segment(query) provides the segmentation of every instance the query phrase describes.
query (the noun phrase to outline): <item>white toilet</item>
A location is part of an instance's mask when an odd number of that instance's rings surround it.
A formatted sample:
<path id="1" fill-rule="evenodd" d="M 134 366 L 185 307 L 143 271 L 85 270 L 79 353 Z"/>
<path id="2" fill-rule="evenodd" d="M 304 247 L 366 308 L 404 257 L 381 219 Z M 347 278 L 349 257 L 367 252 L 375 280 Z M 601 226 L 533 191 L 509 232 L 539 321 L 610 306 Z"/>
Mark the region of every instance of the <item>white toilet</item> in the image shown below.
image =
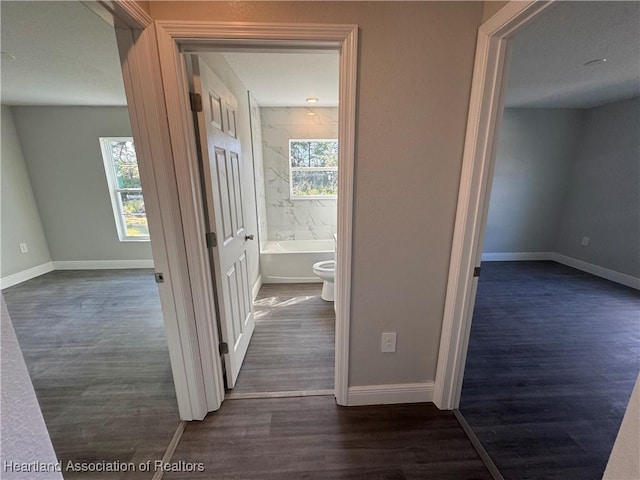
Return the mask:
<path id="1" fill-rule="evenodd" d="M 322 299 L 326 301 L 334 301 L 334 288 L 335 266 L 335 260 L 330 260 L 326 261 L 318 262 L 313 265 L 313 273 L 323 280 L 323 286 L 321 296 Z"/>

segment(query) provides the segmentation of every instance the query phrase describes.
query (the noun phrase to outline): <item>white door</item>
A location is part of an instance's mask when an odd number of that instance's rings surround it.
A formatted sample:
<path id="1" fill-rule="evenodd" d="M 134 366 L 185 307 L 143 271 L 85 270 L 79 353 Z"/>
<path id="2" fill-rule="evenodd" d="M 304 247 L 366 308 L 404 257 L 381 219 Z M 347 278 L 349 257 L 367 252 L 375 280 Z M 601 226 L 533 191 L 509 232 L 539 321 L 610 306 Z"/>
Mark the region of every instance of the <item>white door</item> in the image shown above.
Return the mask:
<path id="1" fill-rule="evenodd" d="M 238 115 L 245 115 L 249 112 L 239 112 L 237 100 L 206 64 L 193 55 L 192 59 L 194 91 L 201 96 L 202 109 L 196 115 L 202 167 L 207 227 L 215 236 L 209 236 L 209 253 L 213 267 L 217 309 L 222 340 L 226 345 L 224 360 L 228 388 L 233 388 L 247 350 L 255 325 L 252 308 L 251 289 L 249 283 L 246 249 L 247 242 L 254 238 L 245 229 L 245 212 L 241 178 L 241 171 L 244 167 L 236 126 Z"/>

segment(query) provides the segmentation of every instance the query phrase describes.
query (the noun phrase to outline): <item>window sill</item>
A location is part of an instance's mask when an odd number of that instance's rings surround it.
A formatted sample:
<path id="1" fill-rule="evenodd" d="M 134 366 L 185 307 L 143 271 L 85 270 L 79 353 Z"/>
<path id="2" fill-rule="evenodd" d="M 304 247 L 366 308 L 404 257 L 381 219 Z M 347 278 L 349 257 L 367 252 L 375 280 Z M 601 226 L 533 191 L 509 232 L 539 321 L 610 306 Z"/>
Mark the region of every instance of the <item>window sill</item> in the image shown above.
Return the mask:
<path id="1" fill-rule="evenodd" d="M 337 199 L 337 195 L 327 195 L 323 196 L 290 196 L 290 200 L 294 201 L 299 200 L 335 200 Z"/>
<path id="2" fill-rule="evenodd" d="M 119 238 L 120 242 L 150 242 L 150 237 L 141 237 L 139 238 Z"/>

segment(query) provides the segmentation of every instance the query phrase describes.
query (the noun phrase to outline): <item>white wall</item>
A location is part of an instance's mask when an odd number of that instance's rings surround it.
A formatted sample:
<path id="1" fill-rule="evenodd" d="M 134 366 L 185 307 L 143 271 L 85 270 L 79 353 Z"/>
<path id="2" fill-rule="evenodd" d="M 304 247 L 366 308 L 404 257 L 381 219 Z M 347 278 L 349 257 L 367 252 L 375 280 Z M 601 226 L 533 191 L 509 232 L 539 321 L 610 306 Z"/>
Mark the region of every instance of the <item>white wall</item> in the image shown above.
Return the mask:
<path id="1" fill-rule="evenodd" d="M 149 242 L 119 242 L 99 142 L 100 136 L 131 136 L 131 128 L 126 107 L 13 107 L 15 122 L 52 259 L 56 261 L 137 260 L 150 260 L 152 256 Z"/>
<path id="2" fill-rule="evenodd" d="M 573 166 L 556 249 L 560 254 L 640 279 L 640 97 L 591 109 L 586 111 L 577 154 Z M 589 246 L 583 247 L 580 243 L 583 236 L 590 237 Z"/>
<path id="3" fill-rule="evenodd" d="M 338 121 L 338 108 L 313 108 L 314 116 L 306 115 L 311 110 L 303 107 L 275 108 L 262 106 L 261 111 L 265 187 L 268 240 L 293 240 L 332 239 L 337 227 L 337 199 L 291 199 L 290 186 L 289 139 L 337 139 Z"/>
<path id="4" fill-rule="evenodd" d="M 238 102 L 237 129 L 237 136 L 240 141 L 242 162 L 241 171 L 242 190 L 245 200 L 245 220 L 247 227 L 247 234 L 258 234 L 258 229 L 255 192 L 254 171 L 249 99 L 248 91 L 242 82 L 221 54 L 217 53 L 200 54 L 200 56 L 234 95 Z M 250 284 L 253 286 L 259 276 L 259 241 L 247 242 L 247 251 L 248 267 Z"/>
<path id="5" fill-rule="evenodd" d="M 5 278 L 47 263 L 51 261 L 47 242 L 29 177 L 21 146 L 15 127 L 12 108 L 2 105 L 0 114 L 1 126 L 1 230 L 0 277 Z M 20 253 L 19 243 L 27 243 L 29 251 L 25 254 Z"/>
<path id="6" fill-rule="evenodd" d="M 581 110 L 555 109 L 505 109 L 499 136 L 496 158 L 495 171 L 490 200 L 490 205 L 483 251 L 488 253 L 523 252 L 555 252 L 556 238 L 562 216 L 562 206 L 564 202 L 571 169 L 575 155 L 582 122 Z"/>

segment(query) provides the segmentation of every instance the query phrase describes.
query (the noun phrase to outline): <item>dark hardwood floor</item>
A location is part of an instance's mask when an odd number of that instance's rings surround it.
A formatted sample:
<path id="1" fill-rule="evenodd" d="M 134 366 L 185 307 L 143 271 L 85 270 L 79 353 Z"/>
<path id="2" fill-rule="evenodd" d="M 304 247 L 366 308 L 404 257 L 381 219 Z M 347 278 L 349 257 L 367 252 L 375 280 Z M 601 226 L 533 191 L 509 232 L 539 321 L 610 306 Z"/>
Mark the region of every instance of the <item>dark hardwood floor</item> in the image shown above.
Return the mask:
<path id="1" fill-rule="evenodd" d="M 338 407 L 330 396 L 225 401 L 219 411 L 208 415 L 204 421 L 189 423 L 171 462 L 203 463 L 204 472 L 165 473 L 164 479 L 240 479 L 244 480 L 321 479 L 379 479 L 490 480 L 491 476 L 452 413 L 440 411 L 431 404 L 392 405 L 364 407 Z"/>
<path id="2" fill-rule="evenodd" d="M 460 410 L 506 480 L 547 479 L 578 480 L 601 479 L 640 368 L 640 292 L 553 262 L 484 262 L 482 267 L 472 325 Z"/>
<path id="3" fill-rule="evenodd" d="M 161 459 L 179 423 L 178 413 L 159 298 L 152 270 L 104 270 L 100 271 L 55 271 L 2 291 L 58 458 L 64 461 L 85 462 L 102 461 L 138 462 Z M 63 472 L 65 478 L 117 479 L 124 478 L 150 478 L 150 474 L 96 474 Z"/>
<path id="4" fill-rule="evenodd" d="M 332 302 L 325 302 L 320 297 L 322 284 L 264 284 L 261 289 L 254 305 L 256 324 L 255 330 L 235 387 L 228 392 L 232 394 L 246 393 L 296 391 L 333 390 L 335 362 L 334 348 L 335 316 Z"/>

